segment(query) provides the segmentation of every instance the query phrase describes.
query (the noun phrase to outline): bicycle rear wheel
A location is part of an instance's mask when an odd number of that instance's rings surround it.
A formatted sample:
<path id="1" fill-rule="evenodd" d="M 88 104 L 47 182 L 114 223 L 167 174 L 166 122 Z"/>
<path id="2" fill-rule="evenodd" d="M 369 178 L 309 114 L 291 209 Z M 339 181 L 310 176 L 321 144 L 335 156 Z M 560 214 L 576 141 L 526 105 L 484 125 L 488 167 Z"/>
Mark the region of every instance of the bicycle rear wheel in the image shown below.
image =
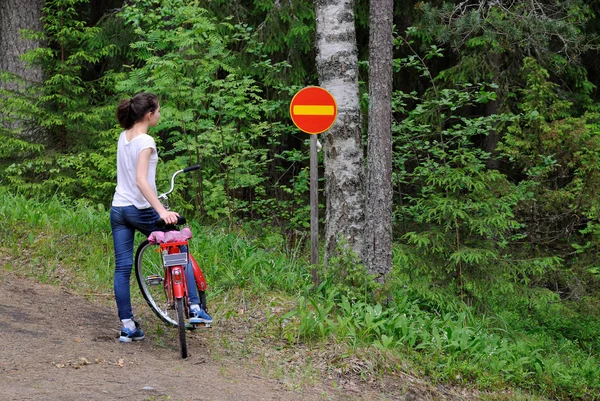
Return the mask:
<path id="1" fill-rule="evenodd" d="M 205 291 L 198 289 L 199 299 L 200 297 L 201 306 L 204 310 L 204 311 L 208 313 L 208 309 L 206 301 L 206 295 Z"/>
<path id="2" fill-rule="evenodd" d="M 168 289 L 164 280 L 164 270 L 161 253 L 157 250 L 161 248 L 155 244 L 151 244 L 148 240 L 144 240 L 139 246 L 136 253 L 135 264 L 135 274 L 141 292 L 144 298 L 154 313 L 163 321 L 169 325 L 174 327 L 178 327 L 178 318 L 174 305 L 169 304 L 168 294 L 167 293 Z"/>
<path id="3" fill-rule="evenodd" d="M 175 300 L 175 308 L 177 313 L 178 329 L 178 335 L 180 346 L 180 353 L 182 358 L 187 358 L 188 354 L 187 347 L 186 333 L 185 320 L 185 315 L 183 298 L 179 298 Z"/>

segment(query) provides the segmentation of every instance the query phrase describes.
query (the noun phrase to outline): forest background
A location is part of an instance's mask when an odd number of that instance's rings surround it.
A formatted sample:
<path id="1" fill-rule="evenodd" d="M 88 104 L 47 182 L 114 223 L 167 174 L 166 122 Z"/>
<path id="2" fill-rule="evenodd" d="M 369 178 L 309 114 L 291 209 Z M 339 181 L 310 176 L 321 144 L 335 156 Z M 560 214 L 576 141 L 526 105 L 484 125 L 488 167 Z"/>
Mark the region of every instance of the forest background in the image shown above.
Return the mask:
<path id="1" fill-rule="evenodd" d="M 225 242 L 244 237 L 244 256 L 236 255 L 242 245 L 218 248 L 222 255 L 207 256 L 214 299 L 236 288 L 253 288 L 258 292 L 278 291 L 294 301 L 281 318 L 273 318 L 273 332 L 290 346 L 300 342 L 317 344 L 335 339 L 366 360 L 369 374 L 406 371 L 434 380 L 491 392 L 512 388 L 509 399 L 536 399 L 600 399 L 600 336 L 597 331 L 600 320 L 599 202 L 600 178 L 599 20 L 600 1 L 395 1 L 392 113 L 393 267 L 382 284 L 375 281 L 360 263 L 360 257 L 344 248 L 318 267 L 319 285 L 313 285 L 307 254 L 310 216 L 308 135 L 299 132 L 289 119 L 289 101 L 301 87 L 320 84 L 316 65 L 315 8 L 324 3 L 299 0 L 212 1 L 142 0 L 134 1 L 30 0 L 27 7 L 7 0 L 0 3 L 0 23 L 17 17 L 32 21 L 16 40 L 5 22 L 0 29 L 0 170 L 2 230 L 19 243 L 51 228 L 54 208 L 93 216 L 82 227 L 105 238 L 111 232 L 105 220 L 115 184 L 115 144 L 120 131 L 113 116 L 118 101 L 144 89 L 160 96 L 162 119 L 154 131 L 161 157 L 157 186 L 165 187 L 173 170 L 200 163 L 200 174 L 186 177 L 173 202 L 180 213 L 193 217 L 198 230 Z M 369 4 L 360 0 L 353 4 L 364 154 L 368 140 Z M 14 229 L 26 220 L 29 233 Z M 19 47 L 20 59 L 7 50 Z"/>

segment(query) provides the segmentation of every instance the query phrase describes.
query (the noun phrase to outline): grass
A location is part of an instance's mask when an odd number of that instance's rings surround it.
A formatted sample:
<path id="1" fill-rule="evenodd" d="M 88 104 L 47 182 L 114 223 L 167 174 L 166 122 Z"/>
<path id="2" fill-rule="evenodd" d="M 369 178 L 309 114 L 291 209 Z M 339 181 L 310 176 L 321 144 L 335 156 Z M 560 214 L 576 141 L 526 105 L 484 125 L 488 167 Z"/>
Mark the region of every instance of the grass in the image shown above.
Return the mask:
<path id="1" fill-rule="evenodd" d="M 544 305 L 537 313 L 507 309 L 497 314 L 482 315 L 447 296 L 432 308 L 431 296 L 425 304 L 419 281 L 390 282 L 386 288 L 375 286 L 349 256 L 333 261 L 327 268 L 321 267 L 321 284 L 316 288 L 312 285 L 310 267 L 304 259 L 293 258 L 273 245 L 273 237 L 269 241 L 270 251 L 262 246 L 260 240 L 249 240 L 220 228 L 200 226 L 193 222 L 191 247 L 209 282 L 208 302 L 212 313 L 219 323 L 206 337 L 214 358 L 226 358 L 232 355 L 263 367 L 264 374 L 287 381 L 291 387 L 314 383 L 324 375 L 332 384 L 347 381 L 384 381 L 386 377 L 405 378 L 404 383 L 418 383 L 422 391 L 434 393 L 437 384 L 468 390 L 474 399 L 493 400 L 600 399 L 600 364 L 595 345 L 600 342 L 596 331 L 598 321 L 593 314 L 563 313 L 557 304 Z M 1 259 L 3 267 L 47 283 L 59 283 L 76 292 L 111 300 L 113 264 L 112 243 L 107 211 L 103 206 L 81 203 L 66 205 L 57 198 L 40 201 L 0 190 L 0 230 L 6 234 Z M 169 347 L 172 342 L 162 323 L 148 326 L 161 346 Z M 134 306 L 146 317 L 151 313 L 134 289 Z"/>

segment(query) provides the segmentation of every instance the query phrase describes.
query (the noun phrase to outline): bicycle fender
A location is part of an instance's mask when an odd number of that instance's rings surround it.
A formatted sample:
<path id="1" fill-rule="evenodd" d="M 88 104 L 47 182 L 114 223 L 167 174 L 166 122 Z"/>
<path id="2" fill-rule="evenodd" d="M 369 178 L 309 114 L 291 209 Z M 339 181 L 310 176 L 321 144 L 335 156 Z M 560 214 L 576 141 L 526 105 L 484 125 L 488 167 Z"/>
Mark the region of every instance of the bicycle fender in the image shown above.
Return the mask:
<path id="1" fill-rule="evenodd" d="M 173 294 L 175 298 L 179 298 L 183 297 L 185 292 L 184 285 L 185 280 L 184 275 L 183 266 L 177 266 L 173 268 L 171 273 L 172 279 Z"/>
<path id="2" fill-rule="evenodd" d="M 202 272 L 202 271 L 192 255 L 190 254 L 190 258 L 194 274 L 195 281 L 197 286 L 200 291 L 206 291 L 207 287 L 206 281 Z"/>

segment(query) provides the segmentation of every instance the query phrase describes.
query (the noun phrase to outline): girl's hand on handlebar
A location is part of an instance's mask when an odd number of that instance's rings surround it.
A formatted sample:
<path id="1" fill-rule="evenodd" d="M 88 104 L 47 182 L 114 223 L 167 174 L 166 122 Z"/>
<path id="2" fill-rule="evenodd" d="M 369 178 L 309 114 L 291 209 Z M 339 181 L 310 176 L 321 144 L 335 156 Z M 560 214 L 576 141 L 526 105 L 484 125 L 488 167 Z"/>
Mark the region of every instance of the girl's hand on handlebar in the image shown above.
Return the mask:
<path id="1" fill-rule="evenodd" d="M 166 213 L 160 214 L 161 219 L 168 225 L 176 224 L 179 216 L 180 215 L 176 212 L 168 211 L 164 212 Z"/>

